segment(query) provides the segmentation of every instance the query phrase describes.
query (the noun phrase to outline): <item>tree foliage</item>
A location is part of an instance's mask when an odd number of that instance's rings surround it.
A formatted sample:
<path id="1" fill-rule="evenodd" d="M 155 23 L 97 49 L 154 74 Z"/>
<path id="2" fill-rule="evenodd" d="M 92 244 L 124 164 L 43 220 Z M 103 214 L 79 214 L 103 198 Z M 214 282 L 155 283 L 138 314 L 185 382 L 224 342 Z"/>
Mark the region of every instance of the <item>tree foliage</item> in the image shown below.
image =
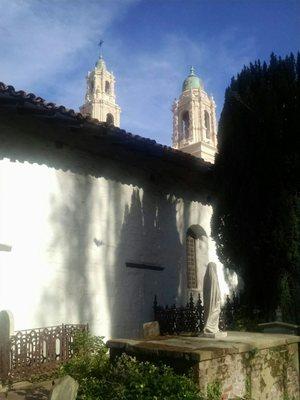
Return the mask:
<path id="1" fill-rule="evenodd" d="M 221 116 L 219 128 L 219 153 L 216 158 L 215 168 L 216 174 L 216 201 L 213 222 L 213 232 L 217 245 L 219 255 L 225 266 L 237 272 L 243 280 L 245 291 L 245 301 L 251 309 L 257 308 L 263 311 L 266 318 L 283 300 L 285 309 L 289 310 L 285 316 L 285 320 L 294 320 L 300 313 L 296 306 L 300 304 L 299 294 L 300 274 L 300 164 L 299 160 L 300 144 L 300 55 L 295 59 L 293 54 L 283 59 L 272 54 L 269 64 L 258 61 L 244 68 L 232 81 L 225 94 L 225 101 Z"/>

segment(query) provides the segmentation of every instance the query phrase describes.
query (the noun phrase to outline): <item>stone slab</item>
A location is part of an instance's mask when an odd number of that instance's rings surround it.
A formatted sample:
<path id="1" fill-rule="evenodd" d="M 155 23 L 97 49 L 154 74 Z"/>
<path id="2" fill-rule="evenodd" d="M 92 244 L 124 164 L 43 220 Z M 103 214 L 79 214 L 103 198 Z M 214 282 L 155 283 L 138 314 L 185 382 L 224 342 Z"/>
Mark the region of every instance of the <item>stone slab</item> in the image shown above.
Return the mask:
<path id="1" fill-rule="evenodd" d="M 161 356 L 172 358 L 182 358 L 200 362 L 200 361 L 217 358 L 229 354 L 235 354 L 247 352 L 253 350 L 259 350 L 300 342 L 300 336 L 280 334 L 272 334 L 248 332 L 230 332 L 229 330 L 227 337 L 221 338 L 217 338 L 174 336 L 160 336 L 155 338 L 143 339 L 115 339 L 107 341 L 107 346 L 111 349 L 121 350 L 128 353 Z"/>

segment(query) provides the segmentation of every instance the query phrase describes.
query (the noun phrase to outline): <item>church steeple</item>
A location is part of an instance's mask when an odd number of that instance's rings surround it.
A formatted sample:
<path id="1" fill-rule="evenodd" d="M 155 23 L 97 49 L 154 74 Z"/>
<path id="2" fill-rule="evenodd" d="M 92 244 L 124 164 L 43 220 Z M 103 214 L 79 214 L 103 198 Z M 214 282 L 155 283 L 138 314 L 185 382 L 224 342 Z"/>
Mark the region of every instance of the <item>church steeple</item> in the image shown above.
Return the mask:
<path id="1" fill-rule="evenodd" d="M 217 129 L 215 109 L 216 107 L 214 100 L 204 90 L 203 84 L 200 78 L 196 75 L 194 67 L 191 67 L 188 77 L 184 80 L 181 93 L 179 99 L 174 101 L 172 109 L 173 113 L 173 147 L 198 157 L 202 158 L 206 161 L 213 163 L 215 154 L 217 150 Z"/>
<path id="2" fill-rule="evenodd" d="M 120 125 L 120 118 L 121 108 L 116 104 L 115 87 L 115 78 L 112 72 L 108 71 L 105 62 L 101 53 L 99 58 L 95 65 L 95 67 L 92 71 L 88 73 L 86 80 L 87 80 L 87 88 L 84 105 L 80 107 L 80 112 L 84 115 L 88 115 L 102 122 L 107 122 L 119 127 Z"/>

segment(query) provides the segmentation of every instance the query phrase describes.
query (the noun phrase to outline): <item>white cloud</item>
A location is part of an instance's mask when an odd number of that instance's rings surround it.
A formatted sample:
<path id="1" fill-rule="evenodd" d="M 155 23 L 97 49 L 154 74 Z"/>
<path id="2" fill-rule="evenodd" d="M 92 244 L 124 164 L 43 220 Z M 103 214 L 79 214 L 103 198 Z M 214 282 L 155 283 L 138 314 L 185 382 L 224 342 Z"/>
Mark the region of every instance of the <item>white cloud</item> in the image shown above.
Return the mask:
<path id="1" fill-rule="evenodd" d="M 0 66 L 0 80 L 13 85 L 20 89 L 33 90 L 41 88 L 54 87 L 56 79 L 63 75 L 70 74 L 79 67 L 83 58 L 87 56 L 88 50 L 95 46 L 95 41 L 99 40 L 105 31 L 124 11 L 132 1 L 113 2 L 109 1 L 84 1 L 54 0 L 50 2 L 45 0 L 0 0 L 0 47 L 2 56 Z M 68 84 L 68 80 L 61 80 L 56 86 L 63 85 Z"/>

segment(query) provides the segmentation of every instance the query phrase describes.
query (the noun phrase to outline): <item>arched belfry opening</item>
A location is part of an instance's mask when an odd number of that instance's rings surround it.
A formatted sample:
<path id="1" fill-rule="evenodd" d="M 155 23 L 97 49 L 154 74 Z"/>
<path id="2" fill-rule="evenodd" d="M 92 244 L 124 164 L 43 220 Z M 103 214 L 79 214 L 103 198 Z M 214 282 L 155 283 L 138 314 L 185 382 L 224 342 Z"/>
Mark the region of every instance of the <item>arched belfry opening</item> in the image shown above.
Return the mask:
<path id="1" fill-rule="evenodd" d="M 206 266 L 208 262 L 208 238 L 206 232 L 202 226 L 198 225 L 193 225 L 188 228 L 186 235 L 186 254 L 187 276 L 187 288 L 190 290 L 199 292 L 202 296 L 203 286 L 203 279 L 205 272 Z"/>
<path id="2" fill-rule="evenodd" d="M 110 113 L 108 113 L 106 117 L 106 122 L 109 124 L 114 124 L 114 118 L 112 114 Z"/>
<path id="3" fill-rule="evenodd" d="M 189 137 L 190 133 L 190 116 L 188 111 L 184 111 L 182 115 L 182 133 L 183 137 L 187 139 Z"/>
<path id="4" fill-rule="evenodd" d="M 105 81 L 105 93 L 110 94 L 111 90 L 111 86 L 109 81 Z"/>
<path id="5" fill-rule="evenodd" d="M 210 117 L 208 111 L 205 110 L 204 113 L 204 119 L 206 131 L 206 138 L 209 139 L 210 139 L 211 135 L 210 122 Z"/>

